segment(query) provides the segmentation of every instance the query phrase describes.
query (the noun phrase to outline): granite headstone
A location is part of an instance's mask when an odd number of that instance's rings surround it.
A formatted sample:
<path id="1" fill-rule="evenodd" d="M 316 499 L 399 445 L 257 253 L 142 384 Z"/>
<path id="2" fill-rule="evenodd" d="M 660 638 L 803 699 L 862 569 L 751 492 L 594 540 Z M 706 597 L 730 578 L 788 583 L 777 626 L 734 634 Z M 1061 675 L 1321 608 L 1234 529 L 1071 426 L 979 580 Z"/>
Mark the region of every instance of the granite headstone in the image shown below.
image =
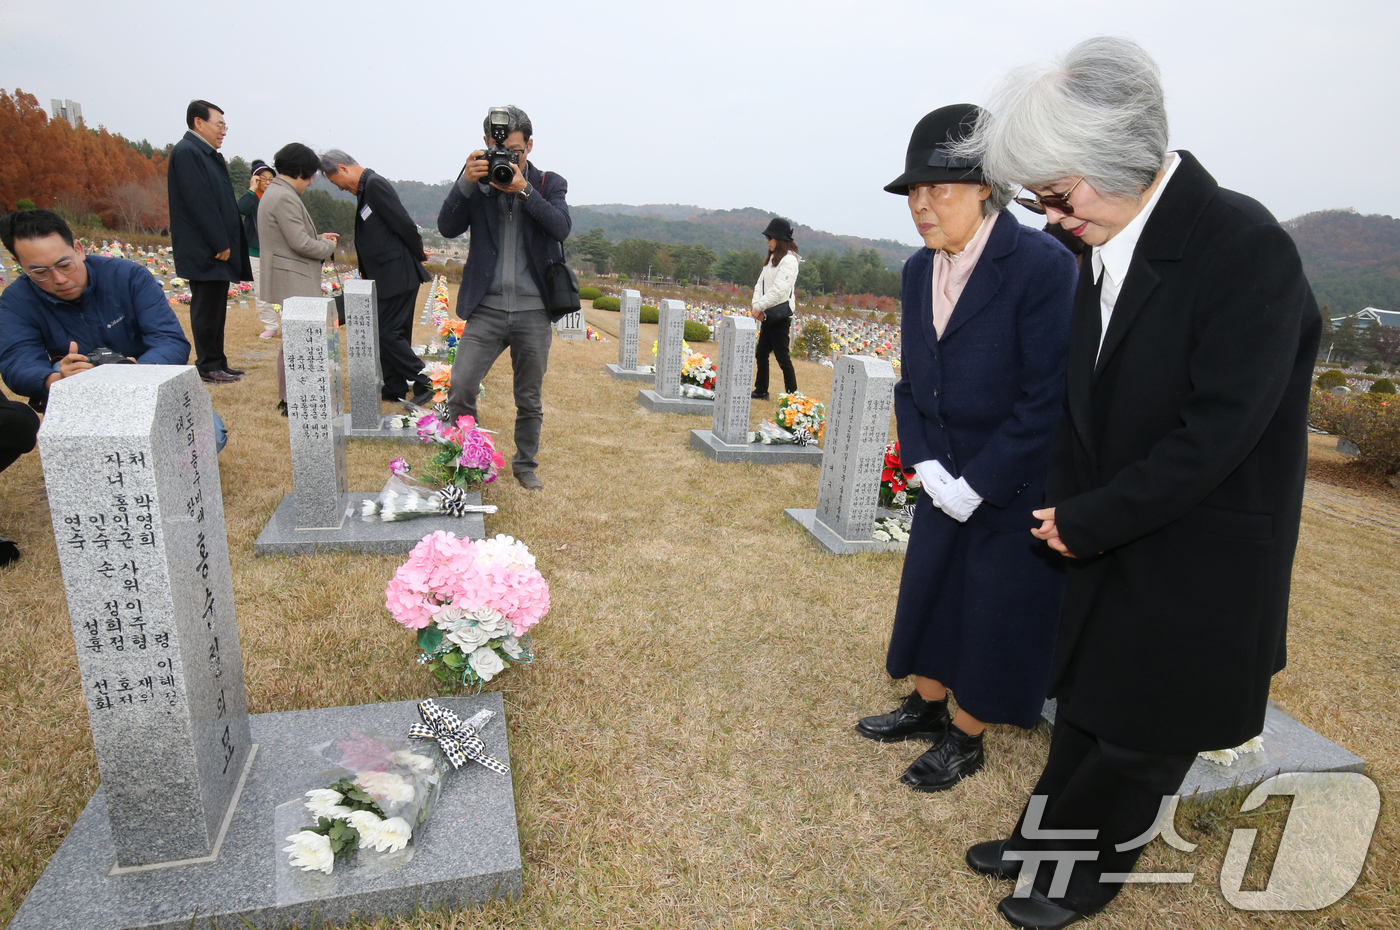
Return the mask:
<path id="1" fill-rule="evenodd" d="M 902 544 L 877 542 L 872 535 L 878 508 L 878 492 L 893 403 L 894 370 L 888 361 L 871 357 L 846 355 L 836 362 L 831 401 L 827 409 L 827 428 L 816 510 L 808 511 L 789 509 L 786 513 L 792 519 L 803 524 L 824 549 L 838 554 L 876 550 L 902 550 Z"/>
<path id="2" fill-rule="evenodd" d="M 586 340 L 586 326 L 582 311 L 578 310 L 566 314 L 555 323 L 555 331 L 561 339 L 573 341 Z"/>
<path id="3" fill-rule="evenodd" d="M 618 346 L 618 360 L 616 364 L 607 364 L 606 369 L 616 380 L 654 381 L 654 372 L 638 369 L 638 352 L 641 298 L 640 292 L 634 289 L 624 289 L 620 304 L 620 312 Z"/>
<path id="4" fill-rule="evenodd" d="M 87 710 L 118 869 L 211 856 L 216 851 L 251 745 L 211 406 L 208 392 L 192 366 L 103 366 L 54 383 L 38 441 Z"/>
<path id="5" fill-rule="evenodd" d="M 662 398 L 680 398 L 680 380 L 684 357 L 684 324 L 686 319 L 685 304 L 680 300 L 662 299 L 658 307 L 658 345 L 656 359 L 655 391 Z"/>
<path id="6" fill-rule="evenodd" d="M 373 280 L 356 279 L 345 282 L 344 288 L 347 371 L 350 409 L 347 419 L 349 429 L 378 430 L 382 421 L 381 403 L 383 382 L 380 356 L 376 286 Z"/>
<path id="7" fill-rule="evenodd" d="M 340 527 L 346 517 L 340 497 L 347 492 L 346 451 L 342 406 L 342 388 L 336 307 L 332 298 L 290 298 L 283 304 L 283 341 L 296 525 L 299 529 Z"/>

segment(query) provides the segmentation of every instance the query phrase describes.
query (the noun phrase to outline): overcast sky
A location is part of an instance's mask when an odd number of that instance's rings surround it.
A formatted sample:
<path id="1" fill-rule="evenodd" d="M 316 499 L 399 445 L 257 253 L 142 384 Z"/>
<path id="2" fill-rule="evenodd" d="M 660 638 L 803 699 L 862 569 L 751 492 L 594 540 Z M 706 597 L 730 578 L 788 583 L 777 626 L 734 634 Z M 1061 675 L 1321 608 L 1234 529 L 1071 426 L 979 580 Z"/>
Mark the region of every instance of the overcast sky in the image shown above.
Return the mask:
<path id="1" fill-rule="evenodd" d="M 535 165 L 568 178 L 571 203 L 688 203 L 712 208 L 759 207 L 835 233 L 916 241 L 904 201 L 880 189 L 901 171 L 909 132 L 922 114 L 951 102 L 983 102 L 997 79 L 1014 65 L 1055 55 L 1092 33 L 1121 34 L 1141 41 L 1162 66 L 1174 146 L 1190 149 L 1223 185 L 1259 198 L 1281 219 L 1329 207 L 1400 216 L 1400 121 L 1394 101 L 1400 77 L 1400 4 L 1393 0 L 1133 2 L 1129 0 L 1007 0 L 837 3 L 824 0 L 666 4 L 643 2 L 304 3 L 286 7 L 228 3 L 0 0 L 0 88 L 80 101 L 87 123 L 160 144 L 180 138 L 187 101 L 198 96 L 225 108 L 230 129 L 223 153 L 268 159 L 287 141 L 342 148 L 386 177 L 434 182 L 455 177 L 467 152 L 480 145 L 482 117 L 491 104 L 514 103 L 528 111 L 535 125 Z"/>

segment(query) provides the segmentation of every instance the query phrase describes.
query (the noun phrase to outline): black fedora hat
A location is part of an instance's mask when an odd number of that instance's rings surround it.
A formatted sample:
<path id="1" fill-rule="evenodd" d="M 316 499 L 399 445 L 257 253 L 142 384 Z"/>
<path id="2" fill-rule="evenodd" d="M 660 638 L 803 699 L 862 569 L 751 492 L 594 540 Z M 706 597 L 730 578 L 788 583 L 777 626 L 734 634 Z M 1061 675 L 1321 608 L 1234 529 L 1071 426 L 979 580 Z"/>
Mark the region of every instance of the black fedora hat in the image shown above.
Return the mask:
<path id="1" fill-rule="evenodd" d="M 904 173 L 884 187 L 885 192 L 906 196 L 910 186 L 917 183 L 984 182 L 980 162 L 950 155 L 947 150 L 949 143 L 963 139 L 970 134 L 982 112 L 980 108 L 971 104 L 955 104 L 942 107 L 924 116 L 915 126 L 907 149 Z"/>
<path id="2" fill-rule="evenodd" d="M 780 241 L 793 241 L 793 228 L 790 222 L 781 217 L 773 217 L 761 235 Z"/>

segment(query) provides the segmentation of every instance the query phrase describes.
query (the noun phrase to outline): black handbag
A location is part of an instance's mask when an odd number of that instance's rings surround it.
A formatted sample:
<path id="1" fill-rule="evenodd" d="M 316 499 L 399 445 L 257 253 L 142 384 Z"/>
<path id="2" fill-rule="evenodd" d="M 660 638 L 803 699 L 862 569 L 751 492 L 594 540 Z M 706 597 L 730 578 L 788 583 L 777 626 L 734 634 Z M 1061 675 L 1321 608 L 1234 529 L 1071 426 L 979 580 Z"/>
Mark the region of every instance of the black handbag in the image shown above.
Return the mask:
<path id="1" fill-rule="evenodd" d="M 545 290 L 542 298 L 553 322 L 572 312 L 581 311 L 581 301 L 577 277 L 565 261 L 563 243 L 559 242 L 560 256 L 558 260 L 551 260 L 545 270 L 544 278 Z M 547 172 L 542 178 L 542 188 L 547 186 Z"/>

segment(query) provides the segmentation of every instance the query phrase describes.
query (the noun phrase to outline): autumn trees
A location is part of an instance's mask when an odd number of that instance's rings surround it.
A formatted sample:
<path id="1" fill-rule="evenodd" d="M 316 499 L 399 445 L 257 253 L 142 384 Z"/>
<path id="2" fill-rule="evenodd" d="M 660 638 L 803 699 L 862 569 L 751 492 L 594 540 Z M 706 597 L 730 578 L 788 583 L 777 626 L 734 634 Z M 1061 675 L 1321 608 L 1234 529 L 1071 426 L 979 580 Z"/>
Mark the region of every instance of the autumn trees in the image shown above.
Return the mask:
<path id="1" fill-rule="evenodd" d="M 78 224 L 90 224 L 95 217 L 108 228 L 150 232 L 159 231 L 169 225 L 165 154 L 147 144 L 133 143 L 102 128 L 72 127 L 62 119 L 50 119 L 35 97 L 18 89 L 12 95 L 0 89 L 0 211 L 12 210 L 22 200 L 31 200 L 37 207 L 55 209 Z"/>

